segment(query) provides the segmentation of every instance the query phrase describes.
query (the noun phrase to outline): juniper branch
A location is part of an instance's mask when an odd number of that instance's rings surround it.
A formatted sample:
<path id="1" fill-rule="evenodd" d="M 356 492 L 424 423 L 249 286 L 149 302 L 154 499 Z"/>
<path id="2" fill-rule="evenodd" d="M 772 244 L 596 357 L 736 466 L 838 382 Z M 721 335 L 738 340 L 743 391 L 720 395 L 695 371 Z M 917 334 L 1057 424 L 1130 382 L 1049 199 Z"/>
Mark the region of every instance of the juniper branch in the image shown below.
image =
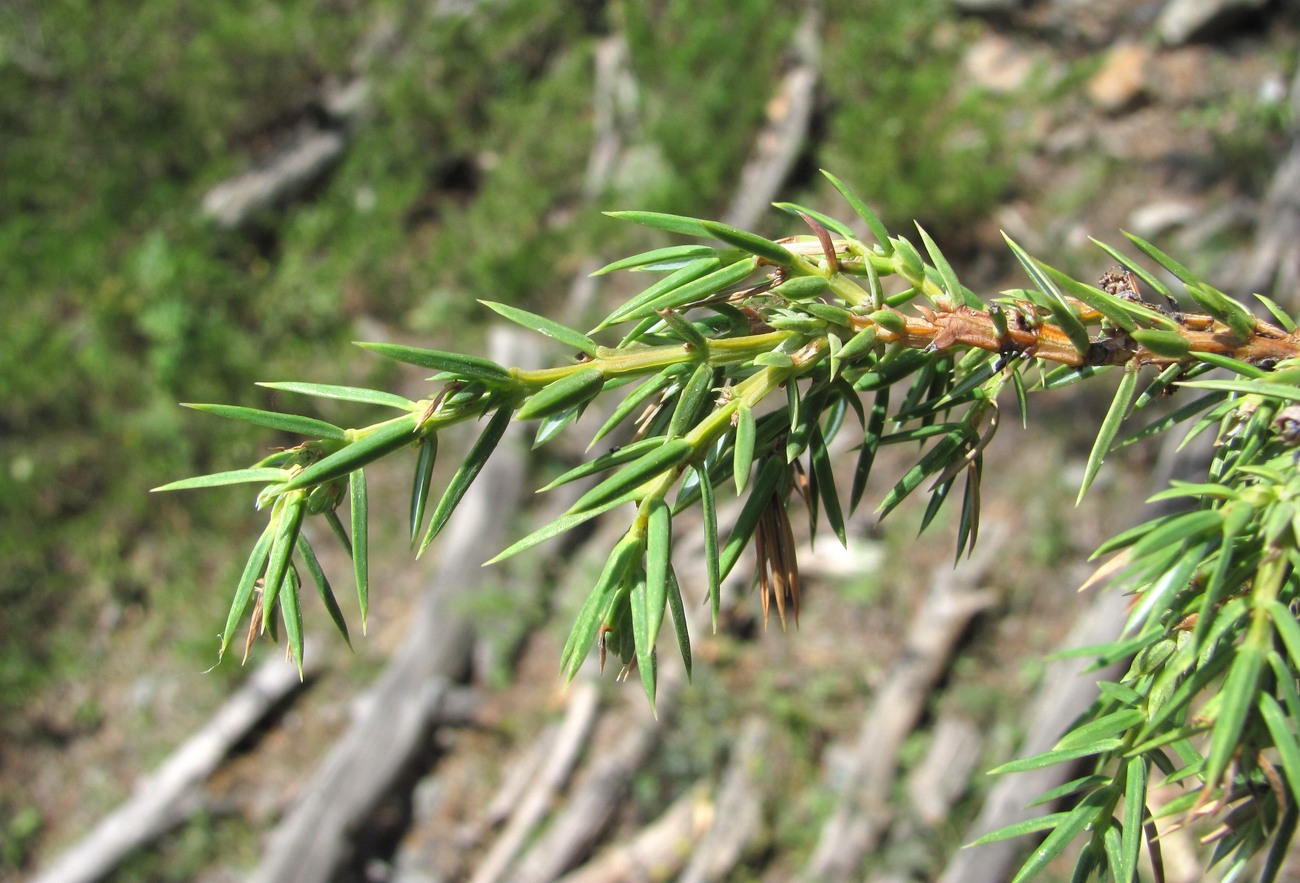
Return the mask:
<path id="1" fill-rule="evenodd" d="M 253 605 L 250 636 L 271 629 L 278 613 L 301 658 L 296 558 L 316 562 L 300 531 L 306 516 L 323 515 L 354 559 L 363 622 L 367 595 L 365 466 L 412 447 L 418 448 L 410 533 L 422 552 L 438 534 L 512 419 L 538 421 L 538 442 L 553 438 L 597 400 L 628 389 L 596 435 L 619 444 L 551 483 L 594 482 L 560 518 L 518 541 L 493 560 L 519 554 L 604 513 L 631 507 L 631 520 L 576 619 L 560 661 L 570 678 L 593 648 L 637 669 L 653 703 L 657 636 L 668 610 L 689 666 L 681 593 L 671 563 L 672 519 L 693 504 L 703 506 L 709 597 L 716 615 L 720 582 L 753 544 L 764 618 L 774 600 L 780 621 L 799 614 L 800 580 L 787 506 L 796 495 L 842 539 L 881 445 L 917 441 L 923 452 L 879 504 L 883 516 L 932 479 L 924 525 L 951 499 L 960 499 L 958 554 L 977 541 L 984 450 L 998 429 L 999 398 L 1011 387 L 1023 407 L 1029 390 L 1049 390 L 1114 370 L 1123 375 L 1085 471 L 1084 490 L 1112 448 L 1190 423 L 1193 433 L 1217 427 L 1219 446 L 1204 482 L 1169 490 L 1194 502 L 1192 511 L 1154 519 L 1113 539 L 1098 552 L 1114 556 L 1100 572 L 1138 597 L 1126 636 L 1097 655 L 1134 662 L 1054 751 L 1007 767 L 1081 760 L 1093 766 L 1074 808 L 1051 819 L 1052 833 L 1016 879 L 1028 878 L 1079 836 L 1087 839 L 1076 870 L 1134 880 L 1138 844 L 1155 829 L 1144 808 L 1150 770 L 1194 785 L 1174 812 L 1224 814 L 1243 793 L 1255 814 L 1244 821 L 1236 810 L 1217 838 L 1216 856 L 1237 864 L 1292 837 L 1300 792 L 1299 628 L 1288 606 L 1300 603 L 1300 476 L 1294 466 L 1300 435 L 1300 337 L 1291 316 L 1264 300 L 1276 323 L 1263 321 L 1150 244 L 1130 236 L 1143 260 L 1101 246 L 1121 267 L 1089 285 L 1043 264 L 1008 239 L 1032 286 L 985 299 L 965 287 L 928 233 L 918 228 L 922 252 L 905 237 L 894 235 L 834 178 L 876 238 L 868 243 L 817 211 L 782 205 L 809 225 L 812 233 L 774 241 L 710 221 L 627 211 L 617 216 L 667 232 L 722 242 L 655 249 L 603 268 L 658 273 L 658 279 L 586 333 L 504 304 L 489 307 L 574 349 L 578 357 L 551 368 L 521 371 L 472 356 L 387 344 L 364 345 L 381 355 L 434 370 L 429 396 L 416 402 L 381 391 L 298 383 L 271 384 L 281 389 L 395 409 L 399 415 L 359 429 L 227 405 L 198 408 L 309 438 L 246 469 L 173 482 L 166 490 L 255 482 L 271 519 L 244 569 L 222 636 L 222 653 Z M 440 432 L 479 419 L 484 425 L 436 506 L 425 506 Z M 852 416 L 862 432 L 852 491 L 844 507 L 830 465 L 829 444 Z M 1197 397 L 1121 438 L 1119 431 L 1166 392 L 1181 386 Z M 744 503 L 729 535 L 717 536 L 715 495 L 733 484 Z M 1144 260 L 1172 274 L 1196 309 L 1186 311 Z M 318 565 L 308 567 L 341 631 L 344 620 Z M 335 513 L 350 499 L 352 537 Z M 615 327 L 623 336 L 611 346 L 596 341 Z M 1156 373 L 1140 391 L 1139 374 L 1149 367 Z"/>

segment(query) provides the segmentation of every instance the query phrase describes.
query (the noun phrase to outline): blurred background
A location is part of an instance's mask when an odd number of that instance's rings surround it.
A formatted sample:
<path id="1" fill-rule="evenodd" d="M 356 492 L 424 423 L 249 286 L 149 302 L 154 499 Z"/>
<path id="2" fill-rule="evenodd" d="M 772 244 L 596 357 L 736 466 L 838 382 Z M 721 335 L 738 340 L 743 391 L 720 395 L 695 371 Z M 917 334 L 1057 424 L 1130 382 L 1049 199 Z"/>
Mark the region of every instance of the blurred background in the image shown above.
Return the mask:
<path id="1" fill-rule="evenodd" d="M 149 487 L 258 460 L 278 439 L 178 407 L 179 401 L 228 402 L 369 423 L 365 411 L 327 408 L 252 385 L 260 379 L 375 385 L 422 396 L 419 378 L 364 354 L 350 340 L 387 340 L 484 352 L 492 315 L 476 299 L 504 301 L 591 327 L 637 280 L 587 275 L 604 262 L 669 241 L 602 216 L 601 210 L 636 208 L 723 219 L 776 238 L 803 231 L 768 203 L 786 199 L 852 218 L 818 170 L 833 170 L 901 234 L 920 220 L 975 291 L 1022 286 L 1000 230 L 1046 261 L 1089 280 L 1111 266 L 1087 237 L 1117 242 L 1121 227 L 1151 239 L 1230 294 L 1266 293 L 1294 311 L 1300 219 L 1300 151 L 1296 147 L 1300 12 L 1287 1 L 878 0 L 540 3 L 517 0 L 242 0 L 232 3 L 7 0 L 0 8 L 0 879 L 25 879 L 72 849 L 216 713 L 254 668 L 283 654 L 271 644 L 212 668 L 230 594 L 261 523 L 241 489 L 150 497 Z M 544 552 L 495 571 L 439 614 L 465 624 L 471 647 L 443 702 L 331 867 L 300 879 L 543 880 L 585 866 L 594 879 L 636 879 L 601 850 L 671 829 L 646 855 L 679 855 L 656 879 L 731 880 L 976 878 L 950 866 L 990 802 L 989 768 L 1022 751 L 1035 694 L 1052 675 L 1045 661 L 1094 602 L 1075 593 L 1092 547 L 1136 518 L 1160 454 L 1137 446 L 1114 458 L 1084 506 L 1071 505 L 1107 390 L 1038 396 L 1030 431 L 1009 422 L 991 452 L 984 499 L 988 551 L 953 573 L 951 522 L 915 539 L 923 505 L 901 511 L 882 529 L 869 515 L 883 488 L 869 489 L 850 552 L 806 549 L 811 588 L 798 632 L 756 627 L 757 598 L 738 587 L 719 636 L 697 631 L 694 682 L 663 702 L 656 725 L 637 686 L 594 675 L 564 692 L 555 673 L 567 623 L 608 543 L 566 550 L 572 571 Z M 242 732 L 149 836 L 103 868 L 115 880 L 275 880 L 274 854 L 303 853 L 283 831 L 322 760 L 358 720 L 457 549 L 448 541 L 417 564 L 404 537 L 410 463 L 389 464 L 374 477 L 371 633 L 349 649 L 315 610 L 314 675 Z M 588 833 L 533 851 L 590 788 L 613 796 Z M 528 458 L 522 483 L 533 488 L 586 444 L 580 438 Z M 503 544 L 545 521 L 545 504 L 496 509 Z M 880 696 L 907 713 L 882 725 Z M 904 468 L 913 452 L 898 452 L 880 482 Z M 1200 880 L 1190 839 L 1185 873 Z"/>

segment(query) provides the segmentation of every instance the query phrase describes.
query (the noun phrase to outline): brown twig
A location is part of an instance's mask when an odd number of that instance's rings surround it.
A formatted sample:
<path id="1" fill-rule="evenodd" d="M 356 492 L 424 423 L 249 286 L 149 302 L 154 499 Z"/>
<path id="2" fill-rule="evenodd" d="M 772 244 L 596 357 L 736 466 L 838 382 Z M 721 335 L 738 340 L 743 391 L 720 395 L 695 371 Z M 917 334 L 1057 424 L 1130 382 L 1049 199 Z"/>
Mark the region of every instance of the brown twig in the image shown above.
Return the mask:
<path id="1" fill-rule="evenodd" d="M 1186 341 L 1189 355 L 1180 358 L 1152 351 L 1121 331 L 1106 331 L 1094 339 L 1086 351 L 1080 352 L 1060 327 L 1038 316 L 1035 306 L 1026 302 L 1017 305 L 1017 320 L 1008 322 L 1005 333 L 1000 333 L 992 312 L 939 302 L 934 308 L 920 307 L 920 315 L 908 315 L 892 309 L 902 322 L 902 331 L 891 330 L 865 316 L 852 319 L 853 331 L 875 326 L 877 339 L 885 343 L 899 342 L 911 348 L 931 348 L 941 351 L 956 347 L 970 347 L 1049 360 L 1070 366 L 1127 364 L 1164 366 L 1197 361 L 1192 353 L 1205 352 L 1229 357 L 1252 364 L 1269 364 L 1300 355 L 1300 332 L 1288 332 L 1256 318 L 1250 338 L 1243 340 L 1225 324 L 1205 314 L 1174 314 L 1175 332 Z M 1066 298 L 1084 323 L 1100 323 L 1102 315 L 1081 302 Z"/>

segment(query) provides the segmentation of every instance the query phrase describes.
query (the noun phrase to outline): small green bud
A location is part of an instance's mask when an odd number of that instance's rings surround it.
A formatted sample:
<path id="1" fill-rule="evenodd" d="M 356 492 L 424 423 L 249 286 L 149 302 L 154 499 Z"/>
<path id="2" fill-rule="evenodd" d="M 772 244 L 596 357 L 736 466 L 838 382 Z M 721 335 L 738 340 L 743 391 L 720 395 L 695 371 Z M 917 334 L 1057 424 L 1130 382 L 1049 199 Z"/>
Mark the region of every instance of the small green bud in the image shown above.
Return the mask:
<path id="1" fill-rule="evenodd" d="M 1189 355 L 1189 343 L 1183 336 L 1173 331 L 1149 329 L 1136 329 L 1131 334 L 1134 340 L 1156 355 L 1174 359 L 1186 359 Z"/>
<path id="2" fill-rule="evenodd" d="M 901 334 L 905 331 L 906 325 L 904 317 L 899 313 L 892 310 L 882 309 L 871 313 L 868 317 L 874 324 L 895 334 Z"/>
<path id="3" fill-rule="evenodd" d="M 798 301 L 809 300 L 823 294 L 829 287 L 829 281 L 822 276 L 811 275 L 795 277 L 784 282 L 772 289 L 772 293 L 780 296 L 789 301 Z"/>

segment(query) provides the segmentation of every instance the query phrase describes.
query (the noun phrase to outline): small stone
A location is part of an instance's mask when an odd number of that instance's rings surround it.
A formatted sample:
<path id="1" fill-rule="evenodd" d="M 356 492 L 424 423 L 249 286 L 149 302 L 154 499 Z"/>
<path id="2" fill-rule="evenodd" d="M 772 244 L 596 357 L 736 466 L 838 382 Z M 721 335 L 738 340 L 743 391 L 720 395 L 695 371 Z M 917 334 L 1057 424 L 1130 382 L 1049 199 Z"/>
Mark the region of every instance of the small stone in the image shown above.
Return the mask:
<path id="1" fill-rule="evenodd" d="M 1147 90 L 1146 70 L 1151 54 L 1145 46 L 1129 43 L 1121 43 L 1110 49 L 1102 66 L 1087 83 L 1087 94 L 1094 106 L 1108 114 L 1117 114 L 1133 108 L 1145 98 Z"/>
<path id="2" fill-rule="evenodd" d="M 1268 0 L 1169 0 L 1157 20 L 1155 27 L 1160 38 L 1169 45 L 1180 45 L 1189 41 L 1211 37 L 1219 30 L 1236 22 L 1267 5 Z"/>
<path id="3" fill-rule="evenodd" d="M 1131 212 L 1126 226 L 1128 230 L 1145 239 L 1155 239 L 1168 233 L 1173 229 L 1185 226 L 1197 217 L 1199 213 L 1198 208 L 1190 202 L 1176 199 L 1168 199 L 1147 204 L 1135 209 Z"/>
<path id="4" fill-rule="evenodd" d="M 983 36 L 970 46 L 962 60 L 962 68 L 966 82 L 994 94 L 1011 94 L 1023 88 L 1035 71 L 1035 59 L 1011 39 L 1002 35 L 990 33 Z"/>

